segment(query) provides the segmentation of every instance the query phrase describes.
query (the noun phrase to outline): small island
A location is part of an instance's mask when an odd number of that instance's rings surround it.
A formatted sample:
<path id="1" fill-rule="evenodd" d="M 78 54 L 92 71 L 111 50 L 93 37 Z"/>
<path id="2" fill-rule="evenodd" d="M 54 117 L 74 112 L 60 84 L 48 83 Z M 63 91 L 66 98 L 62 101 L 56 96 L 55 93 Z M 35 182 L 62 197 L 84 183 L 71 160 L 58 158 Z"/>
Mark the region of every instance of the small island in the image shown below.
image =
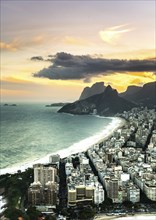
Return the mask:
<path id="1" fill-rule="evenodd" d="M 10 104 L 6 103 L 2 106 L 6 106 L 4 107 L 9 106 L 13 106 L 14 107 L 18 105 L 14 104 Z"/>
<path id="2" fill-rule="evenodd" d="M 68 103 L 64 103 L 60 102 L 58 103 L 54 103 L 47 105 L 44 106 L 47 107 L 60 107 L 61 105 L 61 107 L 67 104 L 70 104 Z"/>

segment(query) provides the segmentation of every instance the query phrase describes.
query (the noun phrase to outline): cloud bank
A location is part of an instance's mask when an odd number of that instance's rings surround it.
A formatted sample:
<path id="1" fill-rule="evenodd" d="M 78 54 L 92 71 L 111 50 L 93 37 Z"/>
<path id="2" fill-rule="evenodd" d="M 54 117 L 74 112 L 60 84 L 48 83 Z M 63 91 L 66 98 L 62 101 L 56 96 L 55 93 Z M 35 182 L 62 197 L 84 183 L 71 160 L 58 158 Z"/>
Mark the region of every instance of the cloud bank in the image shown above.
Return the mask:
<path id="1" fill-rule="evenodd" d="M 34 77 L 39 77 L 58 80 L 66 80 L 83 79 L 84 81 L 88 81 L 93 77 L 103 75 L 109 75 L 118 72 L 122 73 L 131 72 L 154 72 L 156 69 L 156 64 L 155 59 L 135 60 L 130 60 L 110 59 L 98 58 L 94 58 L 88 55 L 74 55 L 62 52 L 60 52 L 53 56 L 53 55 L 49 56 L 51 60 L 52 65 L 51 65 L 47 68 L 45 68 L 36 73 L 33 74 Z"/>

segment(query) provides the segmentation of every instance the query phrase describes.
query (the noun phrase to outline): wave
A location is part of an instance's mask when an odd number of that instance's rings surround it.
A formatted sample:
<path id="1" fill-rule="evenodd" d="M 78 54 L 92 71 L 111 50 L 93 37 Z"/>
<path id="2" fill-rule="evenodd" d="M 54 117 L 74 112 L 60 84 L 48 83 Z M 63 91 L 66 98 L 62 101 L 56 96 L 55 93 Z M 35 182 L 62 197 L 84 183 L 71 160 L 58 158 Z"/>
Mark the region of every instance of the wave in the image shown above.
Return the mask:
<path id="1" fill-rule="evenodd" d="M 37 159 L 33 161 L 21 164 L 15 167 L 10 167 L 1 169 L 0 173 L 2 174 L 0 175 L 7 173 L 14 173 L 18 171 L 19 170 L 23 171 L 37 163 L 48 163 L 49 161 L 49 157 L 54 154 L 59 154 L 61 158 L 64 158 L 69 156 L 73 154 L 77 154 L 77 153 L 85 151 L 96 144 L 101 142 L 105 139 L 109 137 L 114 131 L 125 124 L 125 120 L 124 120 L 120 118 L 113 118 L 112 116 L 112 122 L 110 122 L 106 128 L 100 132 L 94 135 L 75 143 L 69 147 L 68 148 L 57 151 L 54 153 L 49 154 L 42 158 Z M 100 116 L 95 116 L 98 117 L 102 117 Z"/>

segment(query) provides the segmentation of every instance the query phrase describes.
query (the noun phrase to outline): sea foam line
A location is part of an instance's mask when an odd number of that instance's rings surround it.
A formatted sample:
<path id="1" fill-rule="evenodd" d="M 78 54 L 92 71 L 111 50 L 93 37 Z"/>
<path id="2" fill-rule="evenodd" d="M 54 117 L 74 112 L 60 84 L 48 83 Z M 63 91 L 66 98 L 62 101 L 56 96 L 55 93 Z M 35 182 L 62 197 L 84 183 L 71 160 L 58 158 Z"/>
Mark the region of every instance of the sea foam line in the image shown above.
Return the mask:
<path id="1" fill-rule="evenodd" d="M 112 121 L 105 129 L 98 133 L 94 135 L 75 143 L 69 147 L 68 148 L 57 151 L 55 153 L 51 153 L 43 157 L 44 158 L 37 159 L 31 162 L 24 163 L 21 165 L 15 167 L 5 168 L 0 170 L 0 174 L 2 175 L 6 173 L 11 173 L 11 174 L 15 173 L 19 170 L 23 171 L 37 163 L 48 163 L 49 161 L 49 156 L 53 155 L 54 154 L 59 154 L 61 158 L 64 158 L 69 156 L 73 154 L 77 154 L 77 153 L 85 151 L 89 148 L 93 146 L 98 143 L 102 142 L 103 140 L 108 138 L 114 131 L 125 124 L 125 120 L 115 117 L 116 118 L 112 118 L 111 117 Z M 99 115 L 98 117 L 100 117 Z"/>

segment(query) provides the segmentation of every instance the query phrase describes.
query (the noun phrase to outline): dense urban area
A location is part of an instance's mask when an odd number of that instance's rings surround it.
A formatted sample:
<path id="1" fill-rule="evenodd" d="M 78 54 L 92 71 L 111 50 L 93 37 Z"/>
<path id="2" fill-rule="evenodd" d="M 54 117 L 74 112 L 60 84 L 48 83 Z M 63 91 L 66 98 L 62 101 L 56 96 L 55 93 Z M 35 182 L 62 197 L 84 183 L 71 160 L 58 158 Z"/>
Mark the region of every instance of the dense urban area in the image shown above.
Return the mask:
<path id="1" fill-rule="evenodd" d="M 77 154 L 61 159 L 59 155 L 51 155 L 48 164 L 35 164 L 32 169 L 28 169 L 23 173 L 19 171 L 19 173 L 2 175 L 0 181 L 1 195 L 7 200 L 0 219 L 25 219 L 29 220 L 54 219 L 92 219 L 100 213 L 105 213 L 109 216 L 124 216 L 128 214 L 142 213 L 145 212 L 156 213 L 156 114 L 154 109 L 149 109 L 143 108 L 137 108 L 115 115 L 125 121 L 124 125 L 114 131 L 112 135 L 107 139 L 102 140 L 98 143 L 92 146 L 85 152 L 81 152 Z"/>

